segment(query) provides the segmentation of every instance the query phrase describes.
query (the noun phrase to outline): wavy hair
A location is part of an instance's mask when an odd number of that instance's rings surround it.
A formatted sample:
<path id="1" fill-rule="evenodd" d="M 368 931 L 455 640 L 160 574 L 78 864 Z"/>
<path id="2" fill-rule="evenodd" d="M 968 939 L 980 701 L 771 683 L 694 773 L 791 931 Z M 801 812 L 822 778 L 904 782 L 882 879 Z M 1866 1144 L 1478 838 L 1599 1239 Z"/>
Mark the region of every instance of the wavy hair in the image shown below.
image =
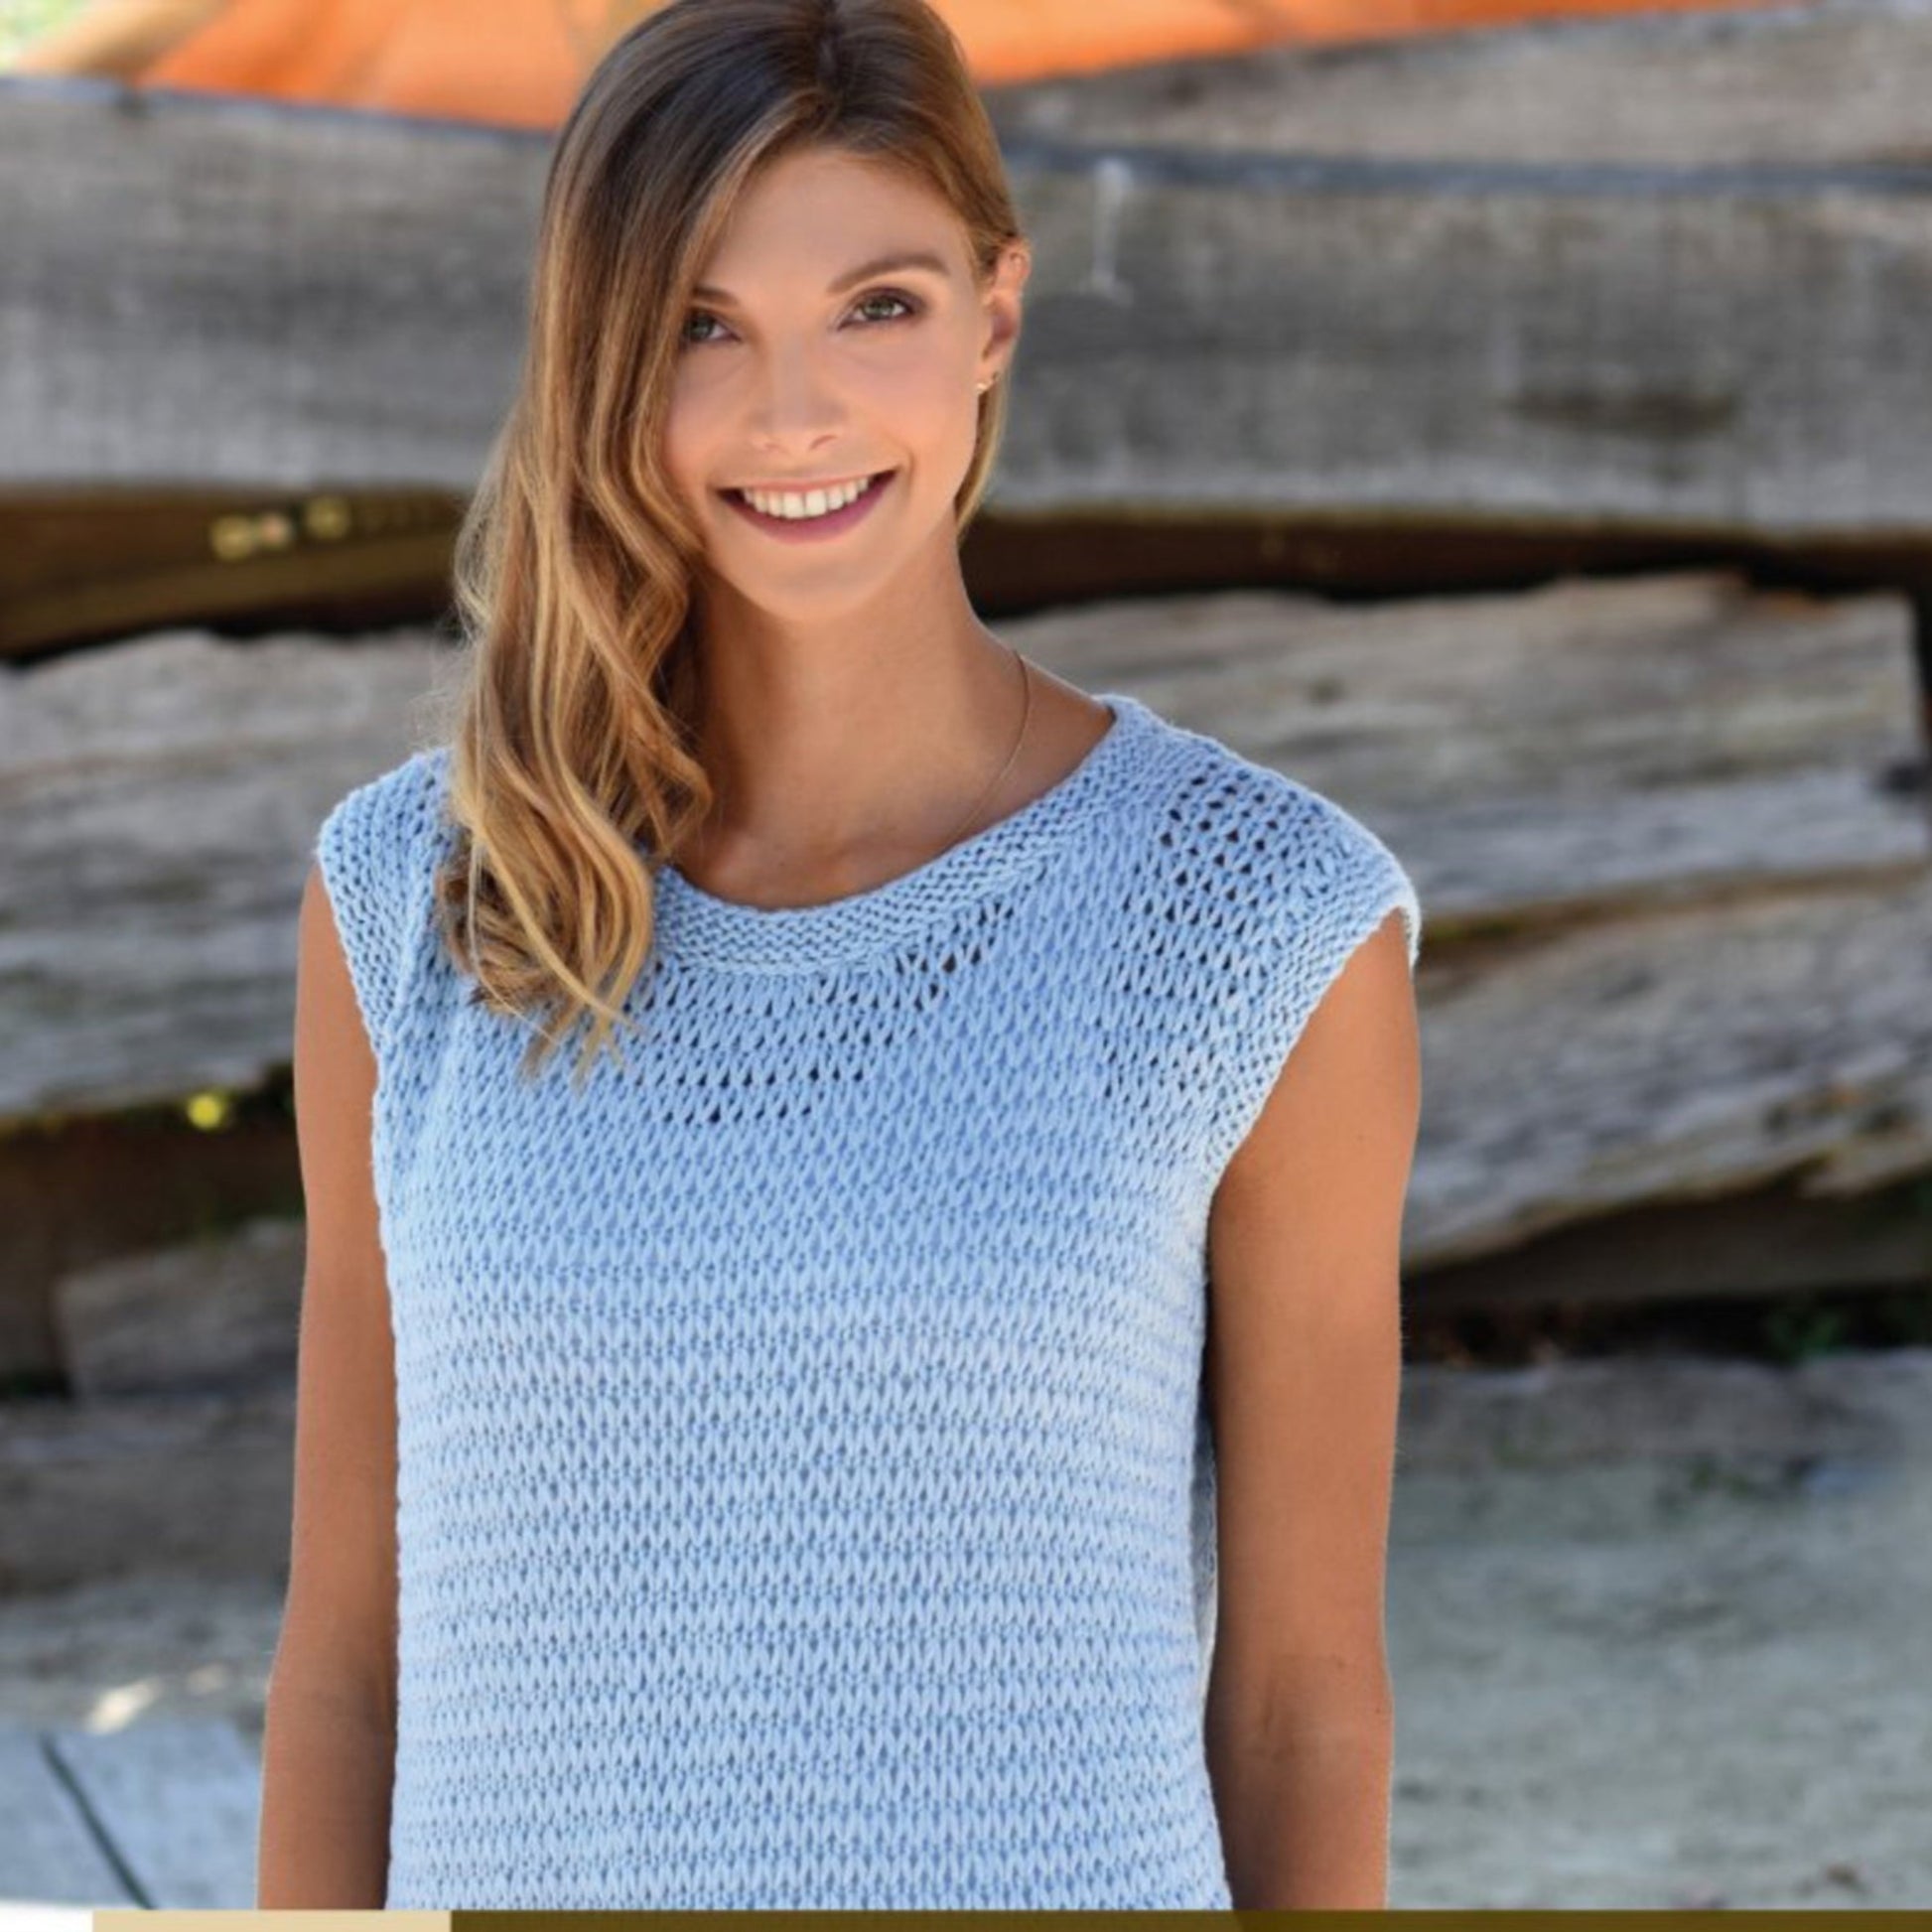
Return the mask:
<path id="1" fill-rule="evenodd" d="M 448 811 L 458 838 L 435 883 L 442 937 L 475 986 L 470 1000 L 536 1023 L 522 1070 L 530 1077 L 573 1029 L 589 1030 L 576 1069 L 580 1083 L 620 1024 L 635 1024 L 622 1007 L 651 953 L 655 873 L 711 810 L 714 788 L 695 752 L 703 670 L 693 614 L 701 533 L 667 479 L 659 434 L 692 292 L 740 195 L 760 166 L 793 149 L 825 146 L 903 167 L 957 210 L 982 288 L 1006 245 L 1022 238 L 995 134 L 955 37 L 926 0 L 674 0 L 616 39 L 589 76 L 554 146 L 540 211 L 521 377 L 457 535 L 453 591 L 467 661 L 450 694 Z M 1007 382 L 981 394 L 977 448 L 955 497 L 956 535 L 978 510 L 1001 442 Z"/>

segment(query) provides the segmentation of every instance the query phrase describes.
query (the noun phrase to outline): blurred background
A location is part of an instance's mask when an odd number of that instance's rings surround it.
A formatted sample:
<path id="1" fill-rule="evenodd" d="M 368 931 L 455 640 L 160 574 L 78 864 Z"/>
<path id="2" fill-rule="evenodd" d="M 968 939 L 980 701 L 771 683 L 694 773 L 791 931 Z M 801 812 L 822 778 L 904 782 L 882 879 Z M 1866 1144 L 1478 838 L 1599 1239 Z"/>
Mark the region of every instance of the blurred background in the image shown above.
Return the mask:
<path id="1" fill-rule="evenodd" d="M 1392 1902 L 1399 1907 L 1911 1906 L 1932 1891 L 1932 844 L 1927 773 L 1932 539 L 1932 0 L 1642 7 L 1561 0 L 940 0 L 986 90 L 1036 255 L 1001 471 L 965 553 L 976 608 L 1035 660 L 1090 689 L 1123 689 L 1338 798 L 1404 857 L 1423 897 L 1424 1117 L 1404 1235 L 1408 1350 L 1388 1604 L 1399 1709 Z M 454 651 L 449 545 L 509 392 L 547 144 L 589 67 L 643 0 L 0 0 L 0 1909 L 251 1904 L 260 1715 L 286 1572 L 303 1223 L 288 1080 L 298 902 L 316 826 L 336 797 L 409 752 Z"/>

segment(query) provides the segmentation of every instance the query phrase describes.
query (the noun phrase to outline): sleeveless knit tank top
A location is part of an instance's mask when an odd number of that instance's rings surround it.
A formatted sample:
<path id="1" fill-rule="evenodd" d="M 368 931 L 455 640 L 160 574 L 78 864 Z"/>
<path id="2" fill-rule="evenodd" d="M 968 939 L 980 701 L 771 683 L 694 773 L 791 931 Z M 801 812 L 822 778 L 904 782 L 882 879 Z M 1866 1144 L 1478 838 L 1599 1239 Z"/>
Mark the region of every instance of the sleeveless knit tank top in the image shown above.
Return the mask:
<path id="1" fill-rule="evenodd" d="M 1015 813 L 881 888 L 805 908 L 755 909 L 659 868 L 652 960 L 627 1001 L 643 1027 L 574 1094 L 571 1039 L 528 1085 L 517 1075 L 527 1025 L 478 1006 L 434 931 L 430 879 L 445 842 L 446 748 L 423 750 L 339 800 L 316 849 L 378 1066 L 371 1148 L 395 1351 L 398 1442 L 398 1710 L 386 1905 L 428 1908 L 1226 1908 L 1231 1903 L 1202 1739 L 1216 1591 L 1213 1440 L 1202 1384 L 1210 1199 L 1303 1027 L 1356 945 L 1399 908 L 1414 968 L 1423 921 L 1413 884 L 1384 843 L 1335 802 L 1120 693 L 1105 694 L 1114 721 L 1071 773 Z"/>

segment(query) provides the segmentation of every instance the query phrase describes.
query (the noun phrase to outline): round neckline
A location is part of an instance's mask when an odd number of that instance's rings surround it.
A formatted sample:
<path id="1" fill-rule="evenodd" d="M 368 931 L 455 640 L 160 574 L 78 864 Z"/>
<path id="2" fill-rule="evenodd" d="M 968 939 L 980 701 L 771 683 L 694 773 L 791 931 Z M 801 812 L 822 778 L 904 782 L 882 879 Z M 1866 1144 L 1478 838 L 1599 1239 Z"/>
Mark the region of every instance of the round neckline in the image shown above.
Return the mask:
<path id="1" fill-rule="evenodd" d="M 762 907 L 713 895 L 665 860 L 655 865 L 655 939 L 666 957 L 746 970 L 803 971 L 882 952 L 930 928 L 949 911 L 974 901 L 1044 861 L 1085 818 L 1153 714 L 1138 700 L 1121 692 L 1090 693 L 1113 714 L 1113 722 L 1064 775 L 1014 811 L 920 865 L 873 888 L 825 901 L 791 907 Z"/>

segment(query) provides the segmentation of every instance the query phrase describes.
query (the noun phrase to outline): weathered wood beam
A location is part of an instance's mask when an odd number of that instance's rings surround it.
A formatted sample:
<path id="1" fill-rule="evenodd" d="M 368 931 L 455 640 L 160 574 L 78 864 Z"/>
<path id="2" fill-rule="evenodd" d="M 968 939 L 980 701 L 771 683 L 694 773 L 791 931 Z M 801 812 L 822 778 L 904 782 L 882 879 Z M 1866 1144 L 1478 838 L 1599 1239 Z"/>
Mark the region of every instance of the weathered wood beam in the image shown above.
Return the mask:
<path id="1" fill-rule="evenodd" d="M 1932 447 L 1921 432 L 1932 342 L 1916 324 L 1932 300 L 1932 166 L 1643 166 L 1449 162 L 1023 143 L 1008 158 L 1037 259 L 994 503 L 1009 515 L 1130 511 L 1155 520 L 1296 507 L 1378 521 L 1468 513 L 1508 523 L 1783 538 L 1932 533 Z M 178 481 L 304 488 L 350 482 L 470 488 L 506 403 L 520 351 L 527 263 L 547 142 L 521 133 L 183 94 L 134 97 L 112 82 L 0 79 L 0 225 L 10 238 L 0 300 L 0 486 Z"/>
<path id="2" fill-rule="evenodd" d="M 1560 17 L 1490 29 L 1312 47 L 1284 44 L 1236 56 L 1142 65 L 986 89 L 985 99 L 1004 144 L 1036 139 L 1453 162 L 1643 164 L 1685 169 L 1754 163 L 1811 164 L 1922 162 L 1932 157 L 1924 104 L 1932 89 L 1932 0 L 1829 0 L 1732 12 L 1642 12 L 1601 18 Z"/>
<path id="3" fill-rule="evenodd" d="M 258 1753 L 230 1721 L 177 1716 L 122 1725 L 62 1725 L 47 1732 L 48 1746 L 145 1907 L 166 1909 L 249 1911 L 254 1907 L 262 1774 Z"/>
<path id="4" fill-rule="evenodd" d="M 1736 1193 L 1783 1175 L 1856 1194 L 1932 1167 L 1932 1005 L 1924 998 L 1924 961 L 1932 955 L 1932 856 L 1922 796 L 1895 782 L 1917 753 L 1901 611 L 1884 596 L 1824 603 L 1744 591 L 1721 576 L 1563 586 L 1542 595 L 1346 610 L 1260 592 L 1097 607 L 1005 625 L 1015 644 L 1090 689 L 1124 689 L 1329 793 L 1385 835 L 1410 866 L 1425 905 L 1425 1113 L 1407 1232 L 1412 1265 L 1452 1262 L 1637 1203 Z M 248 1089 L 288 1061 L 297 901 L 315 826 L 333 798 L 430 734 L 454 664 L 447 646 L 407 630 L 357 645 L 292 636 L 234 646 L 183 631 L 0 677 L 0 1122 L 46 1112 L 88 1113 L 216 1085 Z"/>
<path id="5" fill-rule="evenodd" d="M 1627 580 L 1577 579 L 1526 592 L 1345 606 L 1303 594 L 1255 590 L 1096 603 L 1006 625 L 1039 658 L 1090 690 L 1125 682 L 1162 712 L 1203 723 L 1246 755 L 1303 776 L 1367 813 L 1399 852 L 1416 855 L 1433 929 L 1540 922 L 1574 912 L 1692 901 L 1756 886 L 1923 875 L 1932 851 L 1908 604 L 1889 593 L 1827 599 L 1753 589 L 1726 572 L 1688 571 Z"/>
<path id="6" fill-rule="evenodd" d="M 57 1907 L 71 1907 L 73 1923 L 81 1923 L 88 1908 L 146 1905 L 104 1851 L 83 1803 L 50 1758 L 38 1727 L 15 1721 L 0 1723 L 0 1840 L 6 1846 L 6 1880 L 9 1914 L 30 1926 Z M 40 1580 L 43 1568 L 33 1550 L 8 1551 L 6 1572 L 9 1594 L 30 1590 Z M 10 1505 L 16 1491 L 10 1478 L 6 1484 Z M 0 1458 L 6 1457 L 7 1444 L 0 1437 Z"/>

